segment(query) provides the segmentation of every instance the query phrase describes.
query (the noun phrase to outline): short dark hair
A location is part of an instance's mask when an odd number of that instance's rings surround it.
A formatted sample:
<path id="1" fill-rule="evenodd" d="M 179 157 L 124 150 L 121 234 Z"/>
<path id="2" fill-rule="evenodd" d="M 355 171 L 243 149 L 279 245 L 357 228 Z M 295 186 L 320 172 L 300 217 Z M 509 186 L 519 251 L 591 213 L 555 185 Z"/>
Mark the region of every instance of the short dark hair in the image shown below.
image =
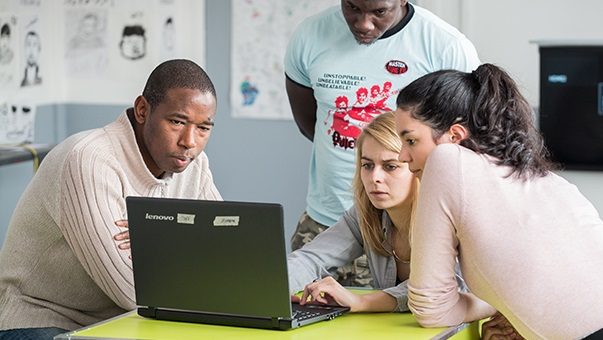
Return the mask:
<path id="1" fill-rule="evenodd" d="M 196 89 L 203 93 L 209 93 L 216 99 L 216 92 L 212 81 L 203 69 L 193 61 L 185 59 L 176 59 L 166 61 L 158 65 L 151 73 L 147 81 L 142 94 L 150 105 L 152 110 L 163 101 L 168 90 L 176 88 L 181 88 Z"/>
<path id="2" fill-rule="evenodd" d="M 10 26 L 6 23 L 4 23 L 1 28 L 0 31 L 0 35 L 5 36 L 3 35 L 9 36 L 11 32 L 10 31 Z"/>
<path id="3" fill-rule="evenodd" d="M 125 26 L 122 32 L 122 37 L 137 35 L 142 36 L 146 41 L 145 32 L 146 32 L 144 28 L 140 25 L 128 25 L 130 26 Z"/>
<path id="4" fill-rule="evenodd" d="M 468 73 L 452 70 L 442 70 L 431 73 L 417 79 L 401 90 L 397 98 L 397 107 L 410 112 L 412 117 L 433 128 L 434 139 L 438 138 L 454 124 L 461 124 L 469 130 L 469 136 L 459 144 L 478 153 L 490 155 L 498 159 L 496 164 L 510 166 L 514 175 L 523 179 L 545 175 L 556 167 L 548 158 L 549 154 L 539 133 L 534 126 L 533 112 L 529 104 L 520 92 L 516 83 L 503 69 L 491 64 L 482 64 L 472 73 Z"/>

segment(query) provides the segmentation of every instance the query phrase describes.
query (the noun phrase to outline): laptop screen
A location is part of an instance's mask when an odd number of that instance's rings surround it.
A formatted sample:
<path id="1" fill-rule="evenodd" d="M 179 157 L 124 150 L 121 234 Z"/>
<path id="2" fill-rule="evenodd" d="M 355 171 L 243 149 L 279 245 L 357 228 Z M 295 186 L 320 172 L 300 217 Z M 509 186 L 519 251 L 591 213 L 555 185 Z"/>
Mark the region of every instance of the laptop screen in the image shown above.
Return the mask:
<path id="1" fill-rule="evenodd" d="M 141 306 L 221 314 L 266 317 L 290 317 L 291 309 L 288 285 L 282 206 L 278 204 L 133 197 L 126 197 L 127 204 L 137 305 Z"/>

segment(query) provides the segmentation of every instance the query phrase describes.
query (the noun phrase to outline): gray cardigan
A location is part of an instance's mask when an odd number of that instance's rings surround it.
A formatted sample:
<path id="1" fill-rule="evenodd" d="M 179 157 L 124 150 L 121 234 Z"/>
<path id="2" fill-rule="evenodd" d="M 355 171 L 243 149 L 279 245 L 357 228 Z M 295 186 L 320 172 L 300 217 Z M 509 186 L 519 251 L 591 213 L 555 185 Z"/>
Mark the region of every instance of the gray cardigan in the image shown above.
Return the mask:
<path id="1" fill-rule="evenodd" d="M 321 278 L 330 275 L 329 270 L 346 264 L 358 257 L 365 251 L 359 225 L 358 217 L 354 206 L 344 213 L 337 223 L 320 234 L 313 241 L 288 255 L 289 281 L 290 289 L 292 293 L 299 291 L 307 284 L 317 278 Z M 374 282 L 374 288 L 381 289 L 398 300 L 396 311 L 408 311 L 407 300 L 407 290 L 406 281 L 396 285 L 397 276 L 395 259 L 391 257 L 385 257 L 378 254 L 373 249 L 366 249 L 369 266 Z M 389 231 L 394 228 L 392 222 L 386 212 L 383 212 L 382 221 L 384 235 L 389 235 Z"/>
<path id="2" fill-rule="evenodd" d="M 344 213 L 337 223 L 320 234 L 313 240 L 300 249 L 293 252 L 288 256 L 289 286 L 292 294 L 302 290 L 304 286 L 316 279 L 331 275 L 328 270 L 342 266 L 357 258 L 366 251 L 369 266 L 374 282 L 374 288 L 381 290 L 397 299 L 397 305 L 394 311 L 403 312 L 409 311 L 407 296 L 407 280 L 397 285 L 396 284 L 397 275 L 395 259 L 391 256 L 385 257 L 370 249 L 365 249 L 361 235 L 357 212 L 354 206 Z M 386 238 L 394 227 L 388 214 L 384 211 L 382 215 L 383 232 Z M 459 273 L 457 264 L 457 281 L 464 292 L 466 286 Z M 383 245 L 387 249 L 391 248 L 387 242 Z"/>

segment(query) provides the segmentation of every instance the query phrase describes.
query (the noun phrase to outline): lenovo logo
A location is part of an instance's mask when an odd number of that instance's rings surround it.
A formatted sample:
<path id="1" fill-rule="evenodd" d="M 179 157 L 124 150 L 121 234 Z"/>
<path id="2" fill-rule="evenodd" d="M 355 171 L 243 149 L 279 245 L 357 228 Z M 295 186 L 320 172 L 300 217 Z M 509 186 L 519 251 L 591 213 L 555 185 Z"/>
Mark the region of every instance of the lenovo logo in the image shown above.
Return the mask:
<path id="1" fill-rule="evenodd" d="M 171 221 L 175 220 L 173 216 L 165 215 L 157 215 L 146 213 L 145 218 L 145 219 L 150 220 L 170 221 Z"/>

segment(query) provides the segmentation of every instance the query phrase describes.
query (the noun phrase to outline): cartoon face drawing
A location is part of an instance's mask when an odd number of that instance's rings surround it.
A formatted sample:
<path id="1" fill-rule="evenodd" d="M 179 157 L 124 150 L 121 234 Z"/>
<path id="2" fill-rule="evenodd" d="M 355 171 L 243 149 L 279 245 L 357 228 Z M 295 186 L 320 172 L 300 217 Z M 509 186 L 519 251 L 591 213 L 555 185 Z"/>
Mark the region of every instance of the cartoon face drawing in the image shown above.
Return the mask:
<path id="1" fill-rule="evenodd" d="M 11 31 L 10 27 L 8 23 L 4 23 L 0 29 L 0 64 L 8 64 L 13 60 L 14 54 L 13 50 L 11 48 Z"/>
<path id="2" fill-rule="evenodd" d="M 134 25 L 130 26 L 125 26 L 122 34 L 122 38 L 119 44 L 122 56 L 127 59 L 131 60 L 135 60 L 143 58 L 146 54 L 146 44 L 145 29 L 140 25 Z"/>

